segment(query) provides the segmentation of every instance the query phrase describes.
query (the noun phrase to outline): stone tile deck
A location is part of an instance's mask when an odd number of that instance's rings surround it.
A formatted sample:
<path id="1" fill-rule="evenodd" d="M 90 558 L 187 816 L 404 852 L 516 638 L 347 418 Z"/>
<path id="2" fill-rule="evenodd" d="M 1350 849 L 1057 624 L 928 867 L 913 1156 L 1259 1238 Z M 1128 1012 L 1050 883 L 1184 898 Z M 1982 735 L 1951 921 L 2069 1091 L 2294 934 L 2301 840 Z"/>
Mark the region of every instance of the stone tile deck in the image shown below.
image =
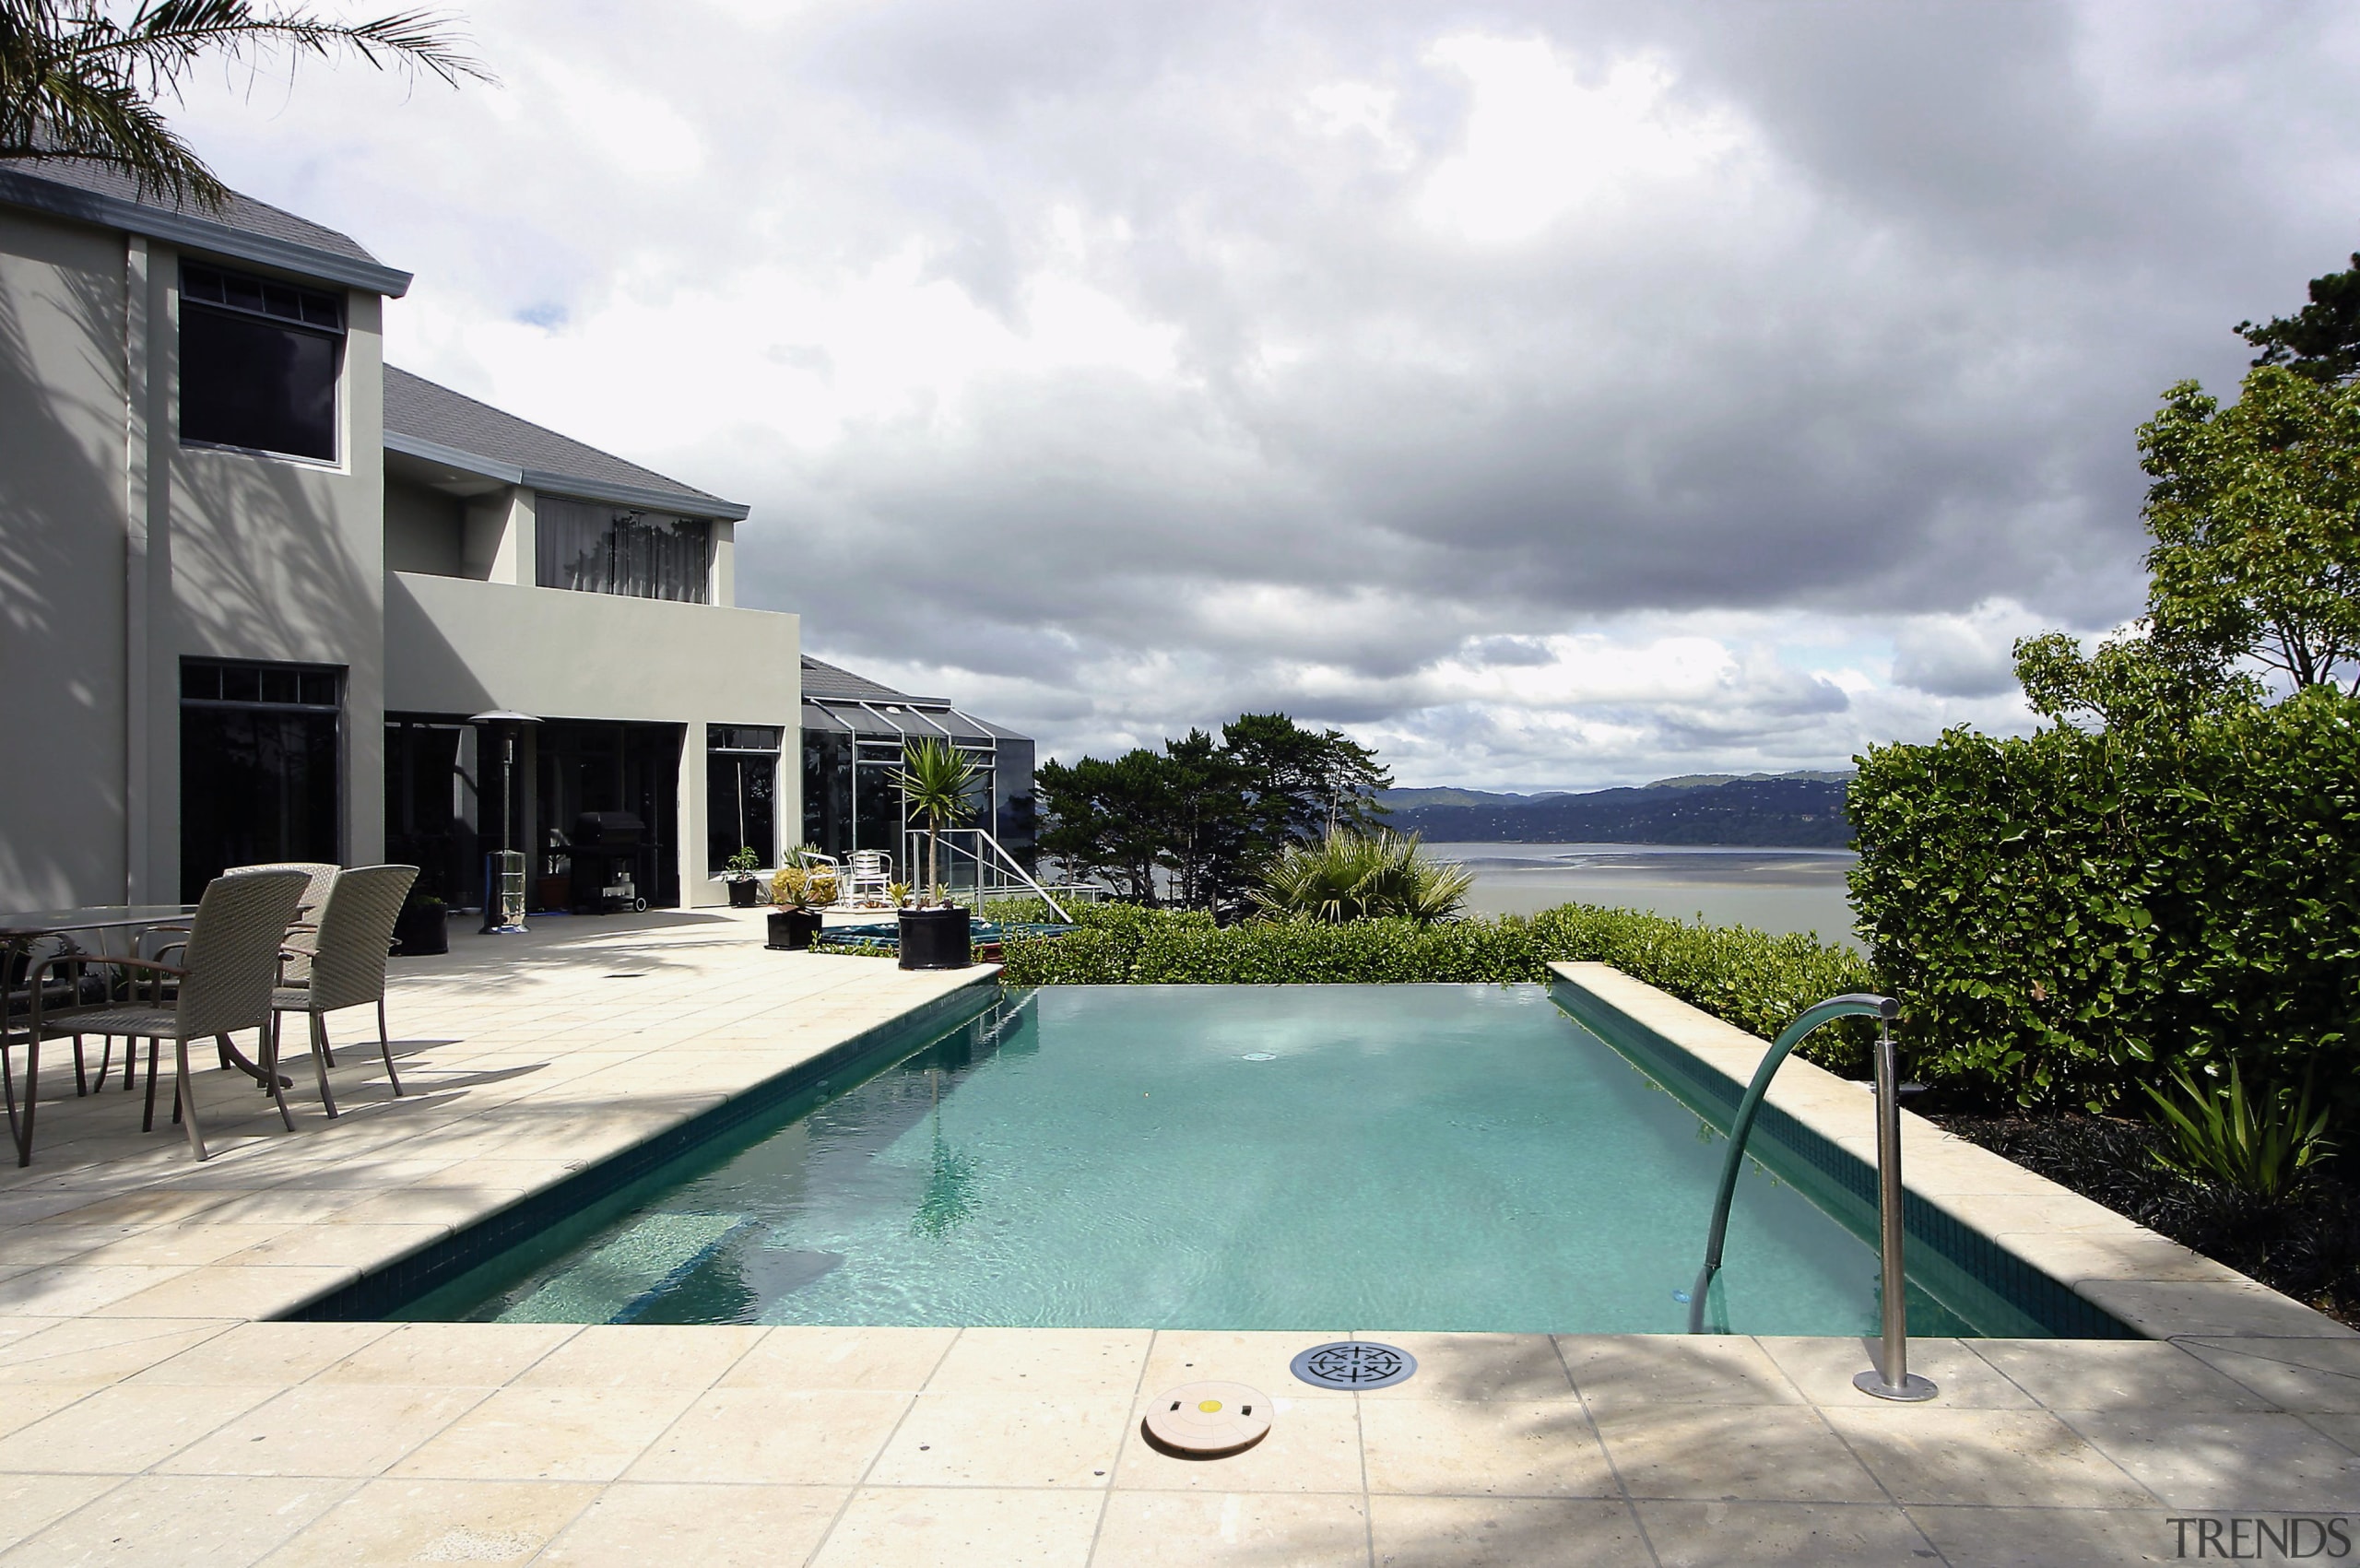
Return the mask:
<path id="1" fill-rule="evenodd" d="M 141 1138 L 128 1096 L 49 1102 L 36 1165 L 0 1183 L 0 1564 L 185 1563 L 923 1564 L 2094 1563 L 2195 1557 L 2202 1517 L 2360 1510 L 2360 1337 L 2236 1333 L 2142 1341 L 1917 1340 L 1912 1362 L 1943 1386 L 1932 1406 L 1877 1407 L 1849 1386 L 1868 1350 L 1851 1339 L 1385 1334 L 1421 1358 L 1417 1378 L 1370 1395 L 1325 1394 L 1292 1381 L 1286 1359 L 1321 1336 L 1088 1330 L 681 1327 L 259 1322 L 970 978 L 905 975 L 877 961 L 760 953 L 744 917 L 678 917 L 637 925 L 551 922 L 533 937 L 404 967 L 394 1011 L 412 1099 L 392 1102 L 356 1042 L 337 1079 L 352 1114 L 331 1126 L 300 1091 L 294 1136 L 242 1081 L 209 1073 L 200 1091 L 222 1153 L 198 1167 L 170 1131 Z M 1211 1377 L 1249 1382 L 1275 1397 L 1272 1433 L 1246 1455 L 1205 1464 L 1165 1458 L 1137 1435 L 1144 1401 L 1178 1382 Z"/>

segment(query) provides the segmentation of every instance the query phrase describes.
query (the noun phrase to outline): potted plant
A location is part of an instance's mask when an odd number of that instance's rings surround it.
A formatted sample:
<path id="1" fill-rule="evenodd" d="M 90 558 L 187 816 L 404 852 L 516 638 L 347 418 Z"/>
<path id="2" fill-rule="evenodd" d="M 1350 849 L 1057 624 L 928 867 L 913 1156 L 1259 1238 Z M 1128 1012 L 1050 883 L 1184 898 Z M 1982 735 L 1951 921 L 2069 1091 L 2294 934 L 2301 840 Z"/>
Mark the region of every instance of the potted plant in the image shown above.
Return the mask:
<path id="1" fill-rule="evenodd" d="M 419 956 L 448 953 L 447 904 L 441 897 L 412 890 L 396 917 L 394 928 L 394 956 Z"/>
<path id="2" fill-rule="evenodd" d="M 810 864 L 797 852 L 781 867 L 772 879 L 771 895 L 776 909 L 769 918 L 767 947 L 775 950 L 807 950 L 824 926 L 820 909 L 835 902 L 839 886 L 832 867 Z"/>
<path id="3" fill-rule="evenodd" d="M 727 888 L 730 908 L 754 908 L 760 905 L 760 880 L 757 875 L 761 858 L 750 846 L 743 846 L 725 862 L 724 880 Z"/>
<path id="4" fill-rule="evenodd" d="M 962 820 L 969 811 L 968 795 L 976 776 L 973 760 L 943 740 L 930 737 L 904 745 L 903 767 L 892 776 L 909 813 L 925 820 L 927 827 L 927 898 L 914 908 L 905 907 L 899 913 L 900 966 L 904 969 L 951 969 L 966 967 L 973 961 L 969 909 L 948 902 L 939 882 L 938 832 L 943 826 Z"/>

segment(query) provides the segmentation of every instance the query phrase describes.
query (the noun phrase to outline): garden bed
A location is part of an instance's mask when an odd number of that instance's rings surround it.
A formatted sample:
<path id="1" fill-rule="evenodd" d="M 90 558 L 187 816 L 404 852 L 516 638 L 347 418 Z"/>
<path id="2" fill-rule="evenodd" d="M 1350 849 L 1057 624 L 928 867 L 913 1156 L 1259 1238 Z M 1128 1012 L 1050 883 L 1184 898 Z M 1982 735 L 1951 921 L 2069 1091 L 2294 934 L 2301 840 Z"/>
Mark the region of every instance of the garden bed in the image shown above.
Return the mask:
<path id="1" fill-rule="evenodd" d="M 2165 1138 L 2157 1127 L 2122 1119 L 2073 1114 L 2028 1116 L 1933 1114 L 1929 1117 L 1946 1131 L 1987 1149 L 2343 1322 L 2360 1328 L 2360 1191 L 2332 1161 L 2288 1197 L 2272 1203 L 2248 1197 L 2220 1185 L 2197 1183 L 2157 1165 L 2151 1153 Z"/>

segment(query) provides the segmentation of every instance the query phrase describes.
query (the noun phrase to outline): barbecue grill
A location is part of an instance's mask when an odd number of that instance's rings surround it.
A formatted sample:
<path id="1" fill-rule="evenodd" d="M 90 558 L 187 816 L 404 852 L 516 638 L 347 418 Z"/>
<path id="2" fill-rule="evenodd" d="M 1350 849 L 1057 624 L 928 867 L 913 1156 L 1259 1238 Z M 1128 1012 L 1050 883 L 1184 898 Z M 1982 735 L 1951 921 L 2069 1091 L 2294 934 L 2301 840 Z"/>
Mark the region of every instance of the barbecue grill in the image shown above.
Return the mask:
<path id="1" fill-rule="evenodd" d="M 645 831 L 643 820 L 634 813 L 617 811 L 584 812 L 575 819 L 569 849 L 572 859 L 572 901 L 577 912 L 604 914 L 644 910 L 647 902 L 636 887 L 635 873 Z"/>

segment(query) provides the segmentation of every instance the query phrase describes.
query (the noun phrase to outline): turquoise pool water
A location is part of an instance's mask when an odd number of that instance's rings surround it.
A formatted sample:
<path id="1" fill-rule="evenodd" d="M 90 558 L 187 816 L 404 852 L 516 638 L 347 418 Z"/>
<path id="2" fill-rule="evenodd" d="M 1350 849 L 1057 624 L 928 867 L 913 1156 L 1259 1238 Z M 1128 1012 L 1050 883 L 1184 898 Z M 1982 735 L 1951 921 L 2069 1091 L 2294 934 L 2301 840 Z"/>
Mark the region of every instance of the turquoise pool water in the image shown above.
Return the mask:
<path id="1" fill-rule="evenodd" d="M 639 1183 L 402 1309 L 401 1318 L 534 1321 L 1621 1332 L 1681 1331 L 1725 1143 L 1700 1117 L 1530 986 L 1292 986 L 1283 987 L 1054 987 L 1020 995 L 935 1042 L 880 1059 Z M 1834 1335 L 1874 1332 L 1878 1319 L 1876 1257 L 1861 1237 L 1755 1165 L 1740 1182 L 1713 1321 L 1739 1332 Z M 1975 1333 L 1976 1326 L 1913 1285 L 1909 1318 L 1915 1334 Z"/>

